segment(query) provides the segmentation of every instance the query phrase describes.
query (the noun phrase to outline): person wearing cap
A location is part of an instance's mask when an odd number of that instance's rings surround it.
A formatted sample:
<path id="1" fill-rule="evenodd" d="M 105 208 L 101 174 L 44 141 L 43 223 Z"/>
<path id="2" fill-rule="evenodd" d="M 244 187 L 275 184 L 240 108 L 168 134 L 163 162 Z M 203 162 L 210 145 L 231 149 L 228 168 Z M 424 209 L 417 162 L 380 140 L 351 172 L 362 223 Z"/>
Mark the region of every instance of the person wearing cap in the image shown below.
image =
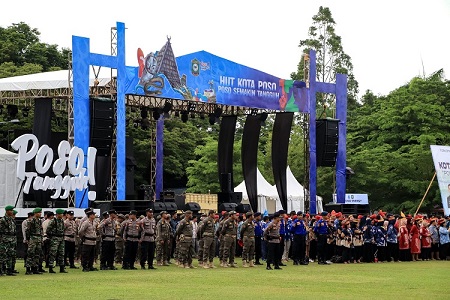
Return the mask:
<path id="1" fill-rule="evenodd" d="M 321 214 L 321 218 L 316 222 L 314 227 L 314 231 L 317 237 L 317 244 L 318 264 L 322 265 L 329 264 L 327 261 L 326 256 L 327 236 L 328 238 L 329 231 L 327 223 L 328 218 L 328 214 L 325 210 Z"/>
<path id="2" fill-rule="evenodd" d="M 101 243 L 100 266 L 100 270 L 115 270 L 117 269 L 114 265 L 115 244 L 116 232 L 116 221 L 117 213 L 113 208 L 107 212 L 106 211 L 103 213 L 104 219 L 99 223 L 97 228 L 102 237 Z"/>
<path id="3" fill-rule="evenodd" d="M 123 229 L 123 225 L 125 220 L 125 216 L 122 214 L 118 214 L 117 217 L 116 222 L 116 226 L 115 230 L 116 234 L 115 241 L 115 249 L 114 260 L 116 264 L 122 264 L 123 262 L 124 248 Z"/>
<path id="4" fill-rule="evenodd" d="M 199 267 L 203 267 L 205 262 L 203 261 L 204 253 L 203 254 L 204 248 L 204 242 L 203 235 L 201 231 L 201 227 L 204 225 L 204 221 L 207 217 L 208 216 L 204 213 L 202 213 L 200 217 L 200 222 L 198 222 L 197 229 L 196 233 L 197 233 L 198 248 L 197 255 L 198 261 L 198 265 Z M 208 264 L 208 262 L 205 263 Z M 194 231 L 195 233 L 195 228 Z"/>
<path id="5" fill-rule="evenodd" d="M 255 246 L 255 229 L 254 216 L 252 212 L 246 212 L 246 221 L 242 225 L 240 229 L 240 236 L 243 241 L 243 249 L 242 253 L 243 267 L 254 267 L 254 261 L 253 263 L 254 258 Z"/>
<path id="6" fill-rule="evenodd" d="M 169 266 L 170 254 L 170 249 L 172 237 L 172 229 L 170 223 L 170 215 L 164 210 L 161 214 L 161 218 L 158 222 L 156 226 L 156 260 L 158 266 Z"/>
<path id="7" fill-rule="evenodd" d="M 148 265 L 148 269 L 154 269 L 153 262 L 155 254 L 155 248 L 156 226 L 156 221 L 153 215 L 153 210 L 147 207 L 146 211 L 146 215 L 139 223 L 141 227 L 141 232 L 140 243 L 141 247 L 140 260 L 141 269 L 145 269 L 146 262 Z"/>
<path id="8" fill-rule="evenodd" d="M 438 222 L 439 229 L 438 229 L 440 240 L 439 250 L 440 254 L 440 260 L 446 260 L 448 249 L 450 245 L 450 236 L 449 238 L 450 228 L 445 227 L 446 223 L 446 219 L 440 219 Z"/>
<path id="9" fill-rule="evenodd" d="M 48 257 L 49 267 L 49 273 L 56 273 L 54 270 L 54 263 L 56 260 L 56 264 L 60 266 L 60 273 L 68 273 L 65 271 L 64 252 L 64 223 L 63 216 L 64 210 L 59 208 L 56 211 L 56 218 L 52 218 L 49 222 L 46 228 L 46 234 L 48 238 L 49 242 L 49 253 Z"/>
<path id="10" fill-rule="evenodd" d="M 228 219 L 225 220 L 222 227 L 221 234 L 223 237 L 224 246 L 223 250 L 223 254 L 222 267 L 237 267 L 234 261 L 235 257 L 236 244 L 237 232 L 237 222 L 236 224 L 237 219 L 236 212 L 230 210 Z"/>
<path id="11" fill-rule="evenodd" d="M 42 253 L 43 231 L 42 225 L 41 218 L 42 209 L 37 207 L 33 211 L 34 216 L 33 216 L 32 220 L 28 222 L 26 232 L 26 240 L 28 241 L 27 258 L 25 263 L 26 271 L 25 275 L 38 274 L 42 274 L 40 266 Z"/>
<path id="12" fill-rule="evenodd" d="M 216 233 L 219 243 L 219 252 L 218 257 L 220 262 L 220 266 L 224 267 L 223 266 L 223 253 L 225 242 L 224 243 L 224 238 L 222 234 L 223 225 L 228 218 L 229 216 L 229 212 L 223 211 L 222 214 L 222 219 L 219 221 L 218 226 Z"/>
<path id="13" fill-rule="evenodd" d="M 79 269 L 75 265 L 75 250 L 76 246 L 75 239 L 78 234 L 78 227 L 74 218 L 74 211 L 70 210 L 66 212 L 66 218 L 64 221 L 64 247 L 65 253 L 64 252 L 65 260 L 65 265 L 67 265 L 67 260 L 71 269 Z"/>
<path id="14" fill-rule="evenodd" d="M 86 212 L 87 219 L 81 225 L 79 231 L 79 235 L 82 241 L 82 248 L 81 261 L 83 272 L 98 271 L 98 269 L 93 267 L 95 255 L 95 250 L 97 238 L 97 224 L 95 220 L 96 216 L 94 210 Z"/>
<path id="15" fill-rule="evenodd" d="M 429 231 L 431 235 L 432 244 L 431 245 L 431 260 L 439 260 L 439 235 L 437 225 L 436 218 L 431 218 L 430 221 Z"/>
<path id="16" fill-rule="evenodd" d="M 192 241 L 193 229 L 193 225 L 191 220 L 192 218 L 192 211 L 189 210 L 185 212 L 185 216 L 183 220 L 181 220 L 176 231 L 176 235 L 180 243 L 179 247 L 180 263 L 179 267 L 190 268 L 196 268 L 192 264 L 192 255 L 194 251 Z"/>
<path id="17" fill-rule="evenodd" d="M 292 253 L 293 259 L 293 265 L 307 265 L 309 261 L 305 261 L 306 251 L 306 243 L 307 229 L 307 225 L 304 220 L 303 213 L 302 211 L 298 211 L 295 218 L 293 220 L 291 226 L 291 233 L 293 236 L 293 249 Z"/>
<path id="18" fill-rule="evenodd" d="M 180 220 L 179 219 L 177 212 L 173 212 L 170 218 L 170 223 L 172 232 L 171 236 L 170 251 L 170 258 L 174 258 L 177 264 L 178 260 L 177 254 L 176 252 L 177 246 L 176 233 L 176 229 Z"/>
<path id="19" fill-rule="evenodd" d="M 255 228 L 255 265 L 263 265 L 260 261 L 262 255 L 261 250 L 263 232 L 262 228 L 261 213 L 257 211 L 254 215 L 254 219 L 253 221 Z"/>
<path id="20" fill-rule="evenodd" d="M 267 263 L 266 270 L 272 270 L 271 264 L 273 264 L 275 269 L 279 270 L 280 269 L 278 257 L 279 257 L 281 237 L 280 234 L 280 214 L 276 212 L 273 216 L 272 222 L 268 224 L 268 225 L 264 231 L 264 238 L 267 243 Z"/>
<path id="21" fill-rule="evenodd" d="M 141 235 L 141 227 L 139 223 L 136 218 L 137 211 L 131 210 L 129 214 L 129 219 L 124 222 L 123 234 L 123 238 L 125 242 L 125 249 L 123 262 L 122 269 L 134 270 L 138 269 L 134 265 L 136 259 L 139 242 Z"/>
<path id="22" fill-rule="evenodd" d="M 3 275 L 3 266 L 7 267 L 6 268 L 6 275 L 11 276 L 15 276 L 15 273 L 13 272 L 16 255 L 17 236 L 16 231 L 16 226 L 14 218 L 14 206 L 9 205 L 5 207 L 5 216 L 0 219 L 0 275 Z"/>
<path id="23" fill-rule="evenodd" d="M 203 264 L 203 268 L 207 269 L 211 268 L 215 268 L 213 261 L 215 253 L 215 241 L 214 237 L 215 233 L 215 214 L 214 210 L 210 210 L 207 217 L 202 221 L 203 224 L 198 228 L 202 237 L 203 243 L 203 252 L 202 250 L 203 255 L 202 260 Z"/>

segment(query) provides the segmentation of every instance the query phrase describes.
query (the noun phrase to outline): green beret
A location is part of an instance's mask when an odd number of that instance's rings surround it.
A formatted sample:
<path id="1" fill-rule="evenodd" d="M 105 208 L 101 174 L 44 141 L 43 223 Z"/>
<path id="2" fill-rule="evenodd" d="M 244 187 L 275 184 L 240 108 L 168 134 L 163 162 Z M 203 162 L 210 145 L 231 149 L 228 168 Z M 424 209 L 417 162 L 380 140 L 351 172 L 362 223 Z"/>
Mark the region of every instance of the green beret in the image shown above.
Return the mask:
<path id="1" fill-rule="evenodd" d="M 16 215 L 18 212 L 19 211 L 13 210 L 13 214 Z"/>
<path id="2" fill-rule="evenodd" d="M 14 209 L 14 206 L 10 205 L 9 205 L 5 207 L 5 211 L 9 211 Z"/>
<path id="3" fill-rule="evenodd" d="M 36 207 L 33 211 L 33 213 L 38 213 L 42 212 L 42 208 Z"/>
<path id="4" fill-rule="evenodd" d="M 64 214 L 65 210 L 60 208 L 56 209 L 56 214 Z"/>

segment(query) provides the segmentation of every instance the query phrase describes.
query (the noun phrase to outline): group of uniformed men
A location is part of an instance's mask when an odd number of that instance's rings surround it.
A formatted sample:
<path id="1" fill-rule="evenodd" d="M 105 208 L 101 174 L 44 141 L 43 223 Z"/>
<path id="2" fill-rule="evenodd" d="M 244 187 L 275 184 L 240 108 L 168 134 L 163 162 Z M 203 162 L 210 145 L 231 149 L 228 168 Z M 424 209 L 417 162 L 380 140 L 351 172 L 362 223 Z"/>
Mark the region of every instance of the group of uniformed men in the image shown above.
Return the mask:
<path id="1" fill-rule="evenodd" d="M 138 255 L 141 269 L 156 269 L 153 265 L 156 250 L 157 266 L 169 266 L 171 257 L 175 257 L 175 262 L 179 267 L 194 268 L 193 259 L 196 254 L 198 266 L 206 269 L 215 268 L 213 260 L 217 253 L 221 267 L 237 267 L 235 260 L 236 249 L 242 247 L 242 267 L 253 267 L 261 264 L 260 259 L 267 261 L 266 270 L 279 269 L 291 258 L 294 265 L 306 265 L 316 257 L 319 264 L 329 264 L 329 258 L 338 253 L 341 257 L 341 262 L 370 262 L 377 261 L 377 253 L 380 260 L 396 259 L 395 251 L 388 244 L 399 242 L 401 251 L 403 223 L 407 218 L 396 218 L 392 215 L 378 214 L 365 217 L 344 216 L 340 213 L 330 213 L 324 212 L 310 219 L 309 214 L 280 211 L 272 215 L 270 220 L 266 215 L 263 220 L 261 214 L 249 212 L 240 216 L 235 211 L 223 212 L 221 217 L 212 210 L 202 216 L 196 227 L 192 211 L 186 211 L 179 221 L 176 214 L 172 217 L 165 210 L 155 218 L 152 209 L 146 209 L 146 216 L 137 217 L 137 212 L 133 210 L 126 216 L 116 213 L 115 209 L 104 213 L 102 220 L 98 219 L 92 209 L 85 209 L 86 216 L 80 219 L 74 219 L 74 211 L 56 210 L 56 218 L 52 212 L 47 212 L 44 221 L 41 217 L 42 209 L 36 207 L 22 224 L 23 238 L 26 246 L 25 265 L 27 275 L 45 273 L 41 263 L 46 262 L 50 273 L 54 273 L 55 264 L 60 267 L 60 273 L 67 273 L 65 265 L 75 268 L 75 258 L 78 252 L 81 257 L 81 265 L 84 272 L 97 271 L 93 264 L 100 251 L 100 270 L 116 270 L 115 263 L 122 263 L 122 269 L 136 270 L 135 264 Z M 14 206 L 7 206 L 5 215 L 0 221 L 0 275 L 6 274 L 12 276 L 16 274 L 15 267 L 17 238 Z M 425 238 L 432 240 L 433 227 L 437 220 L 429 220 L 423 228 L 427 228 L 431 222 L 431 234 L 425 234 Z M 447 223 L 446 229 L 440 228 L 442 238 L 450 230 Z M 198 252 L 193 251 L 198 242 Z M 414 236 L 406 237 L 413 241 Z M 439 226 L 445 221 L 438 221 Z M 393 231 L 395 236 L 390 238 Z"/>

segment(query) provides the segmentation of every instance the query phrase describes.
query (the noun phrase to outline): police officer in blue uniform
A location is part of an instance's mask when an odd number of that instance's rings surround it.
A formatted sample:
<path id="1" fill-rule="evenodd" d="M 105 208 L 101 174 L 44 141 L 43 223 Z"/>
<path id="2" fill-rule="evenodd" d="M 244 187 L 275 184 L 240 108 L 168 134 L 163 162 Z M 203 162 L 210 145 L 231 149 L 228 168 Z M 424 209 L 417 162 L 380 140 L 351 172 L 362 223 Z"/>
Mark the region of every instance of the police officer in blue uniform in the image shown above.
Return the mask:
<path id="1" fill-rule="evenodd" d="M 255 225 L 255 265 L 262 265 L 261 261 L 260 263 L 261 256 L 263 232 L 263 225 L 261 219 L 261 213 L 257 211 L 254 215 L 254 219 L 253 221 Z"/>
<path id="2" fill-rule="evenodd" d="M 318 260 L 318 264 L 323 265 L 329 264 L 326 259 L 326 250 L 328 231 L 328 226 L 327 222 L 328 216 L 328 212 L 324 211 L 321 214 L 322 218 L 316 222 L 315 226 L 314 227 L 314 231 L 317 237 L 317 246 Z"/>
<path id="3" fill-rule="evenodd" d="M 303 218 L 303 211 L 298 211 L 297 214 L 297 218 L 292 220 L 291 231 L 293 235 L 293 258 L 294 260 L 293 265 L 305 265 L 309 264 L 305 261 L 306 251 L 306 242 L 307 228 L 305 222 Z"/>

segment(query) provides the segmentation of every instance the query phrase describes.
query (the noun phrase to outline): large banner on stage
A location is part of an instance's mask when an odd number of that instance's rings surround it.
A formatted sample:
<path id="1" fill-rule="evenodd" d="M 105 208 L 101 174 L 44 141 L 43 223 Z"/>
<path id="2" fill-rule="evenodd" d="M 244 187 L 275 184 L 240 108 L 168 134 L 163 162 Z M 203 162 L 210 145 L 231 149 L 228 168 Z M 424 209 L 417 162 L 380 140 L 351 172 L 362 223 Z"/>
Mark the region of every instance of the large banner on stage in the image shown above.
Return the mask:
<path id="1" fill-rule="evenodd" d="M 128 78 L 132 79 L 132 83 L 128 85 L 126 94 L 133 94 L 155 96 L 167 98 L 190 100 L 229 105 L 297 112 L 308 112 L 308 100 L 305 82 L 290 80 L 284 80 L 249 67 L 244 66 L 204 51 L 196 52 L 175 58 L 169 39 L 161 50 L 144 55 L 142 50 L 138 48 L 137 55 L 139 67 L 134 69 L 128 69 Z"/>
<path id="2" fill-rule="evenodd" d="M 449 215 L 450 211 L 449 206 L 450 208 L 450 146 L 443 146 L 431 145 L 431 150 L 436 172 L 442 201 L 444 212 L 445 215 Z"/>

